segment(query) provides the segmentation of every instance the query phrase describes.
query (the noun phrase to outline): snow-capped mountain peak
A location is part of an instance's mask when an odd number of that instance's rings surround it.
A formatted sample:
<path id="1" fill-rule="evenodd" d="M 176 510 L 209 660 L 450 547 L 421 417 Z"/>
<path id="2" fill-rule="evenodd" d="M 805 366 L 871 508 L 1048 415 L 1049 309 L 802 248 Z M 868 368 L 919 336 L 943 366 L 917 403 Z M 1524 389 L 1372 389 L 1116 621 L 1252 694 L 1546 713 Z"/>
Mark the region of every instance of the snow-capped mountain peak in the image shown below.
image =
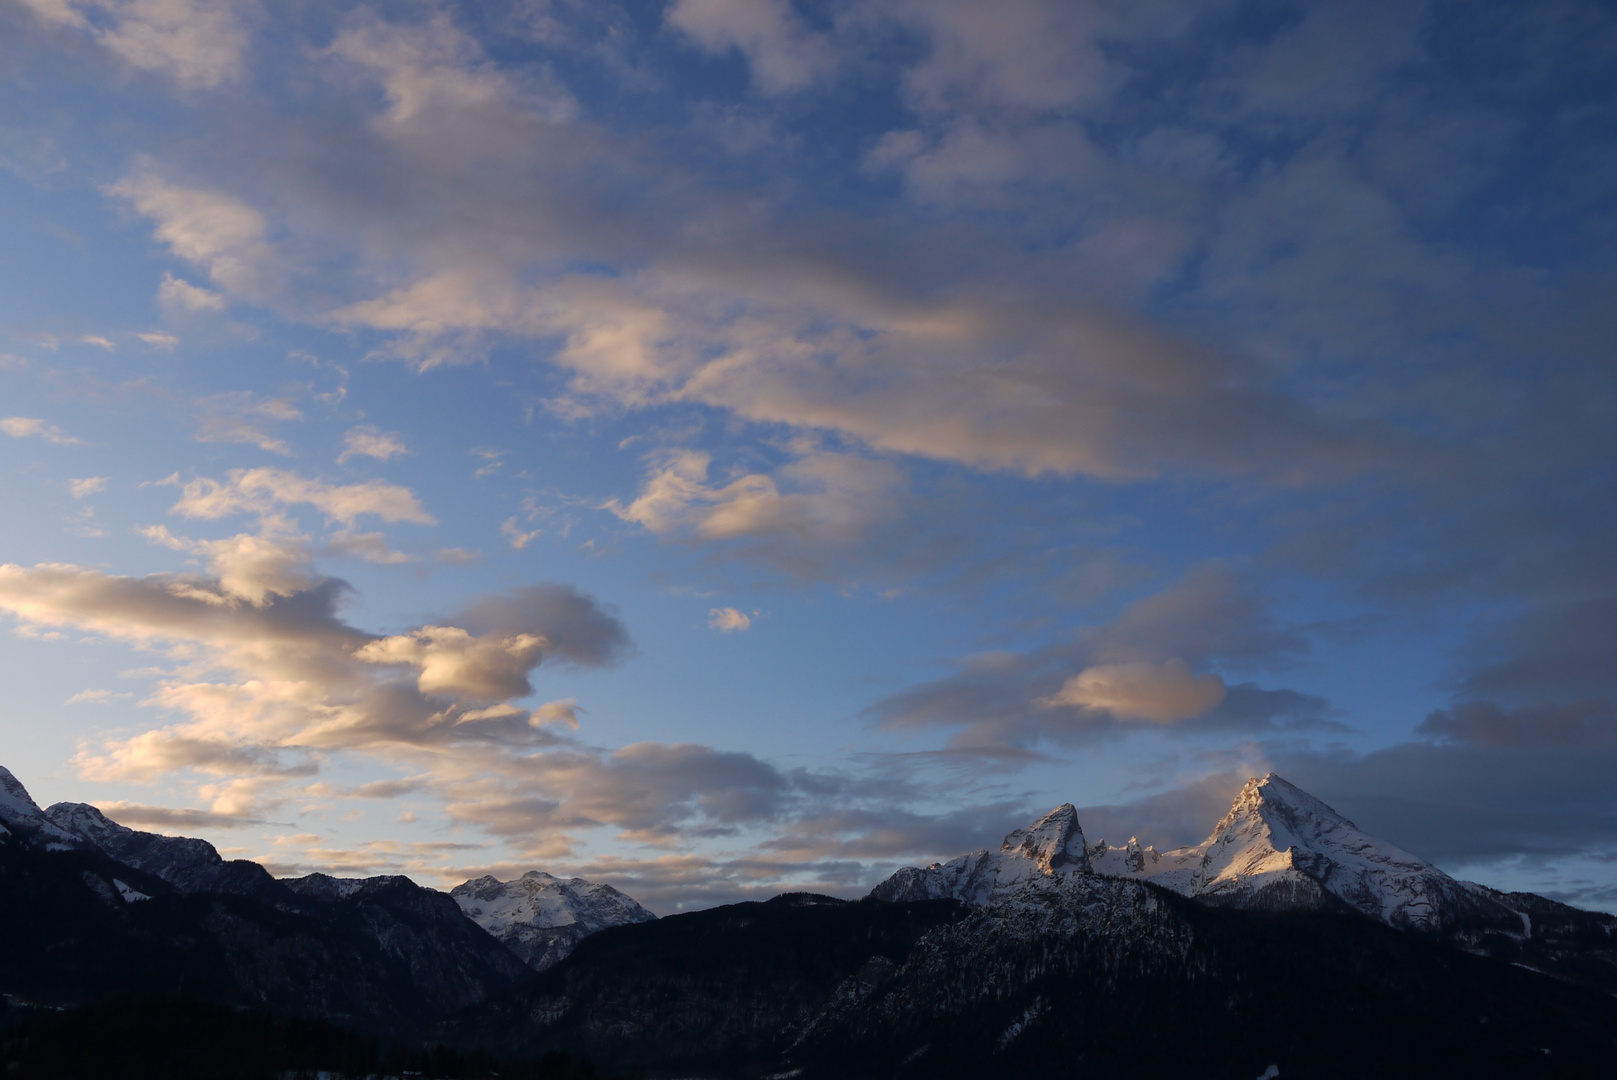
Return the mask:
<path id="1" fill-rule="evenodd" d="M 1054 873 L 1066 867 L 1073 867 L 1087 872 L 1089 868 L 1088 853 L 1075 806 L 1067 803 L 1057 807 L 1025 829 L 1017 829 L 1007 835 L 1000 848 L 1001 856 L 1009 854 L 1025 858 L 1045 873 Z"/>
<path id="2" fill-rule="evenodd" d="M 561 879 L 536 869 L 508 882 L 488 875 L 464 882 L 450 893 L 467 917 L 504 943 L 533 969 L 542 970 L 564 959 L 582 938 L 607 927 L 654 920 L 655 916 L 631 898 L 611 886 L 579 878 Z"/>
<path id="3" fill-rule="evenodd" d="M 894 901 L 952 898 L 979 905 L 993 903 L 1030 884 L 1064 880 L 1091 872 L 1088 848 L 1073 805 L 1063 803 L 1027 827 L 1008 833 L 997 853 L 982 850 L 925 868 L 907 867 L 899 870 L 870 893 L 873 898 Z"/>
<path id="4" fill-rule="evenodd" d="M 1061 883 L 1085 874 L 1142 880 L 1208 903 L 1258 909 L 1310 909 L 1344 904 L 1392 925 L 1435 931 L 1457 925 L 1522 926 L 1521 918 L 1490 891 L 1464 885 L 1410 852 L 1371 837 L 1323 801 L 1272 773 L 1248 781 L 1210 834 L 1201 844 L 1160 852 L 1132 837 L 1125 845 L 1086 844 L 1074 807 L 1065 803 L 1026 828 L 1011 832 L 998 852 L 978 851 L 929 868 L 903 868 L 872 890 L 872 898 L 896 901 L 952 897 L 977 905 L 996 904 L 1031 883 Z"/>
<path id="5" fill-rule="evenodd" d="M 1210 835 L 1200 844 L 1166 852 L 1098 846 L 1090 854 L 1097 871 L 1113 876 L 1143 879 L 1206 902 L 1261 909 L 1311 908 L 1340 901 L 1386 923 L 1432 930 L 1461 916 L 1471 918 L 1483 913 L 1478 906 L 1495 906 L 1424 860 L 1389 843 L 1370 837 L 1330 806 L 1272 772 L 1248 781 Z"/>

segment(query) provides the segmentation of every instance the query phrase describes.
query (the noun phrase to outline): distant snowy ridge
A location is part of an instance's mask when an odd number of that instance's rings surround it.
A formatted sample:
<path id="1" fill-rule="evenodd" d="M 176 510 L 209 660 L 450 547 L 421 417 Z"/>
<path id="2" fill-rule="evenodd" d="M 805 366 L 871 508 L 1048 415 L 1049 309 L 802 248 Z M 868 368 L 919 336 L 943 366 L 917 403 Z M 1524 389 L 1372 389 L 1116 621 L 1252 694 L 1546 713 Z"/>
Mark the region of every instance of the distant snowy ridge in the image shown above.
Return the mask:
<path id="1" fill-rule="evenodd" d="M 1344 904 L 1396 927 L 1435 931 L 1481 924 L 1522 934 L 1530 924 L 1500 893 L 1457 880 L 1411 853 L 1370 837 L 1323 802 L 1272 773 L 1249 781 L 1203 843 L 1162 853 L 1131 838 L 1126 845 L 1086 844 L 1074 807 L 1065 803 L 1027 828 L 1010 833 L 998 852 L 979 851 L 928 868 L 903 868 L 873 889 L 871 898 L 894 901 L 952 897 L 977 906 L 989 906 L 1016 895 L 1033 896 L 1026 886 L 1035 882 L 1054 884 L 1081 874 L 1146 881 L 1206 903 L 1260 910 L 1304 910 Z"/>
<path id="2" fill-rule="evenodd" d="M 499 940 L 536 972 L 544 970 L 567 956 L 584 937 L 609 927 L 651 921 L 657 917 L 628 896 L 609 885 L 591 882 L 580 878 L 560 879 L 536 869 L 508 882 L 487 875 L 456 886 L 450 893 L 466 916 Z"/>

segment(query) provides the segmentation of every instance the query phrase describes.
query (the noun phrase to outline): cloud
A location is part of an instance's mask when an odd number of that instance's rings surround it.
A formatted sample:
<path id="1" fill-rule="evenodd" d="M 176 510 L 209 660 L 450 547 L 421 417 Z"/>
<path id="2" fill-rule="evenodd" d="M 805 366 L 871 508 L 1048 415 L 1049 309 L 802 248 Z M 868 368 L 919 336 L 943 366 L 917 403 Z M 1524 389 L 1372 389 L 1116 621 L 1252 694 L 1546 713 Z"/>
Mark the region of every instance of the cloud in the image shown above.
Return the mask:
<path id="1" fill-rule="evenodd" d="M 487 594 L 470 602 L 452 617 L 453 624 L 467 628 L 473 634 L 537 635 L 545 638 L 549 656 L 580 667 L 602 667 L 617 664 L 628 656 L 631 646 L 627 629 L 610 609 L 570 586 L 543 584 L 519 587 L 496 594 Z"/>
<path id="2" fill-rule="evenodd" d="M 846 542 L 871 529 L 901 483 L 901 475 L 890 464 L 849 455 L 814 452 L 782 468 L 782 478 L 806 490 L 782 493 L 776 478 L 760 474 L 742 475 L 719 487 L 705 483 L 711 459 L 707 454 L 684 450 L 674 454 L 649 478 L 638 499 L 626 506 L 613 502 L 607 507 L 624 520 L 634 521 L 659 534 L 684 533 L 705 541 L 793 534 L 817 540 Z"/>
<path id="3" fill-rule="evenodd" d="M 103 781 L 192 780 L 205 811 L 130 806 L 129 820 L 178 827 L 261 822 L 339 755 L 404 770 L 404 778 L 327 794 L 370 800 L 422 795 L 442 802 L 451 821 L 495 836 L 530 858 L 570 859 L 591 829 L 612 829 L 622 844 L 664 849 L 714 840 L 742 847 L 737 853 L 629 858 L 665 897 L 686 890 L 697 865 L 707 865 L 714 879 L 698 894 L 715 898 L 776 889 L 783 880 L 844 892 L 863 890 L 897 858 L 953 854 L 956 847 L 1002 828 L 1006 803 L 954 805 L 937 820 L 912 809 L 919 790 L 900 773 L 881 767 L 869 774 L 782 768 L 752 754 L 689 743 L 640 742 L 610 750 L 577 742 L 580 707 L 569 697 L 524 710 L 509 700 L 532 691 L 534 667 L 546 660 L 596 666 L 617 662 L 630 645 L 622 624 L 588 597 L 563 586 L 541 585 L 478 598 L 455 613 L 399 635 L 367 634 L 335 617 L 342 583 L 316 577 L 287 595 L 267 591 L 255 601 L 209 577 L 120 578 L 80 567 L 0 567 L 0 607 L 32 626 L 71 626 L 167 654 L 174 664 L 143 704 L 177 716 L 177 723 L 82 746 L 75 764 L 86 778 Z M 440 853 L 377 852 L 365 856 L 380 865 L 439 873 Z M 325 866 L 346 857 L 313 849 L 298 858 Z"/>
<path id="4" fill-rule="evenodd" d="M 152 162 L 144 160 L 135 172 L 107 188 L 108 194 L 128 201 L 136 211 L 155 222 L 155 236 L 177 256 L 206 270 L 211 280 L 226 291 L 251 300 L 264 300 L 277 294 L 281 284 L 281 260 L 267 238 L 268 224 L 264 214 L 228 193 L 204 188 L 179 186 L 158 175 Z M 188 283 L 166 276 L 160 289 L 160 301 L 192 312 L 218 307 Z"/>
<path id="5" fill-rule="evenodd" d="M 847 806 L 824 805 L 785 824 L 778 835 L 759 845 L 760 853 L 783 860 L 810 864 L 827 860 L 879 860 L 880 864 L 895 858 L 929 856 L 942 861 L 972 850 L 997 847 L 1007 832 L 1042 813 L 1020 802 L 999 801 L 951 807 L 936 813 L 921 813 L 893 806 Z"/>
<path id="6" fill-rule="evenodd" d="M 903 471 L 892 463 L 855 454 L 801 448 L 772 473 L 735 471 L 725 480 L 709 481 L 711 455 L 685 449 L 656 457 L 641 490 L 633 502 L 608 501 L 603 508 L 658 535 L 723 551 L 728 556 L 763 563 L 804 580 L 855 579 L 863 574 L 881 575 L 884 562 L 889 573 L 902 576 L 904 563 L 918 570 L 929 564 L 929 547 L 953 531 L 947 521 L 934 523 L 928 538 L 910 523 L 925 512 Z M 938 507 L 938 516 L 947 517 L 953 508 Z"/>
<path id="7" fill-rule="evenodd" d="M 396 565 L 413 561 L 411 555 L 392 549 L 387 543 L 383 534 L 379 532 L 359 533 L 348 531 L 339 531 L 328 538 L 326 544 L 328 550 L 380 565 Z"/>
<path id="8" fill-rule="evenodd" d="M 1475 636 L 1464 656 L 1470 669 L 1463 676 L 1456 691 L 1463 696 L 1504 698 L 1513 701 L 1605 697 L 1617 700 L 1617 595 L 1598 595 L 1534 605 L 1515 618 Z"/>
<path id="9" fill-rule="evenodd" d="M 392 24 L 368 13 L 349 18 L 330 46 L 329 54 L 369 73 L 382 84 L 388 103 L 386 121 L 392 131 L 401 132 L 413 125 L 428 125 L 461 115 L 499 113 L 519 94 L 515 82 L 482 57 L 476 43 L 442 12 L 417 25 Z M 528 105 L 541 107 L 548 120 L 563 121 L 571 117 L 576 107 L 570 96 L 552 83 L 544 83 L 540 94 L 527 98 Z"/>
<path id="10" fill-rule="evenodd" d="M 776 774 L 754 759 L 695 747 L 602 751 L 576 743 L 582 708 L 570 697 L 523 709 L 507 700 L 533 691 L 532 670 L 545 660 L 592 667 L 616 662 L 629 647 L 623 625 L 588 597 L 564 586 L 538 585 L 476 599 L 458 613 L 402 634 L 376 636 L 348 625 L 335 616 L 345 585 L 328 577 L 284 582 L 280 591 L 221 577 L 162 575 L 124 579 L 77 566 L 0 567 L 0 606 L 26 626 L 71 626 L 168 657 L 143 705 L 168 714 L 172 722 L 136 733 L 118 732 L 82 741 L 74 765 L 90 781 L 189 784 L 215 817 L 176 815 L 173 822 L 263 822 L 279 803 L 309 789 L 309 779 L 339 760 L 402 767 L 425 779 L 403 786 L 365 788 L 352 797 L 388 798 L 420 788 L 462 810 L 460 818 L 499 833 L 518 820 L 555 830 L 547 843 L 570 849 L 570 831 L 616 822 L 638 830 L 663 810 L 672 828 L 729 828 L 773 809 L 748 810 L 748 792 Z M 618 799 L 627 809 L 610 812 L 612 776 L 640 785 L 641 795 Z M 136 809 L 151 821 L 168 821 L 161 812 Z M 185 549 L 221 551 L 183 540 Z"/>
<path id="11" fill-rule="evenodd" d="M 0 418 L 0 431 L 13 438 L 22 438 L 37 437 L 58 445 L 82 445 L 83 441 L 75 437 L 67 435 L 60 428 L 41 419 L 18 417 Z"/>
<path id="12" fill-rule="evenodd" d="M 665 15 L 666 23 L 709 54 L 722 54 L 734 48 L 746 56 L 755 84 L 766 93 L 776 94 L 801 90 L 815 81 L 835 63 L 836 57 L 827 39 L 808 30 L 796 16 L 788 0 L 676 0 Z"/>
<path id="13" fill-rule="evenodd" d="M 1418 733 L 1438 740 L 1481 747 L 1597 747 L 1617 745 L 1617 709 L 1606 700 L 1589 700 L 1567 705 L 1543 703 L 1507 709 L 1494 701 L 1467 701 L 1448 709 L 1432 711 L 1417 729 Z"/>
<path id="14" fill-rule="evenodd" d="M 84 690 L 73 695 L 64 703 L 68 705 L 81 704 L 107 704 L 115 700 L 132 698 L 133 694 L 129 692 L 117 692 L 101 689 L 103 690 Z"/>
<path id="15" fill-rule="evenodd" d="M 344 451 L 337 457 L 338 464 L 343 464 L 352 457 L 363 456 L 385 462 L 392 458 L 409 452 L 401 436 L 390 433 L 383 433 L 372 425 L 362 425 L 347 432 L 344 439 Z"/>
<path id="16" fill-rule="evenodd" d="M 107 477 L 89 477 L 69 480 L 69 490 L 73 498 L 80 499 L 105 491 L 108 481 Z"/>
<path id="17" fill-rule="evenodd" d="M 220 540 L 195 540 L 176 536 L 163 526 L 152 526 L 141 531 L 150 540 L 176 550 L 193 552 L 206 558 L 209 571 L 216 577 L 219 591 L 227 597 L 262 606 L 275 597 L 287 598 L 309 589 L 314 582 L 309 568 L 306 540 L 301 537 L 240 534 Z"/>
<path id="18" fill-rule="evenodd" d="M 1617 744 L 1608 715 L 1603 732 L 1593 739 L 1586 730 L 1571 744 L 1549 740 L 1495 742 L 1460 740 L 1402 742 L 1363 754 L 1292 748 L 1271 750 L 1272 767 L 1354 820 L 1366 832 L 1391 841 L 1454 872 L 1519 867 L 1518 874 L 1544 873 L 1545 888 L 1574 903 L 1610 903 L 1590 877 L 1591 862 L 1614 853 L 1613 836 L 1617 834 L 1617 800 L 1609 780 L 1617 766 Z"/>
<path id="19" fill-rule="evenodd" d="M 110 819 L 127 827 L 169 832 L 241 828 L 264 824 L 262 819 L 235 814 L 192 808 L 173 808 L 122 801 L 110 801 L 99 804 L 98 808 Z"/>
<path id="20" fill-rule="evenodd" d="M 196 435 L 197 441 L 206 443 L 219 442 L 253 445 L 266 452 L 284 456 L 292 456 L 293 451 L 286 441 L 268 434 L 259 426 L 239 417 L 223 416 L 212 416 L 204 420 Z"/>
<path id="21" fill-rule="evenodd" d="M 576 707 L 562 702 L 536 715 L 519 708 L 466 709 L 458 700 L 529 692 L 528 673 L 546 656 L 582 666 L 612 663 L 628 645 L 623 626 L 580 593 L 558 586 L 533 586 L 504 597 L 484 597 L 463 611 L 462 626 L 430 625 L 410 634 L 381 637 L 345 625 L 334 614 L 344 583 L 310 576 L 296 561 L 296 552 L 255 537 L 239 537 L 201 549 L 213 553 L 222 576 L 122 578 L 70 565 L 0 566 L 0 607 L 30 626 L 73 626 L 140 647 L 164 651 L 180 665 L 159 683 L 147 703 L 188 717 L 184 722 L 112 743 L 104 752 L 81 753 L 81 768 L 94 776 L 156 776 L 190 767 L 224 775 L 294 775 L 309 768 L 309 751 L 382 746 L 427 746 L 464 739 L 542 743 L 539 726 L 576 719 Z M 414 665 L 421 676 L 401 683 L 377 660 Z M 211 682 L 198 677 L 211 671 L 228 677 Z"/>
<path id="22" fill-rule="evenodd" d="M 958 753 L 1011 760 L 1043 743 L 1072 744 L 1123 733 L 1145 722 L 1185 731 L 1270 731 L 1328 724 L 1331 711 L 1323 700 L 1293 691 L 1264 689 L 1252 683 L 1229 684 L 1219 673 L 1195 670 L 1216 664 L 1230 671 L 1287 664 L 1304 650 L 1302 637 L 1272 621 L 1259 583 L 1220 562 L 1195 567 L 1168 587 L 1134 601 L 1109 622 L 1079 630 L 1064 642 L 1027 652 L 984 652 L 956 662 L 954 674 L 902 690 L 879 701 L 866 712 L 881 728 L 912 733 L 954 729 L 946 748 Z"/>
<path id="23" fill-rule="evenodd" d="M 1201 715 L 1224 700 L 1227 691 L 1221 677 L 1211 674 L 1194 675 L 1182 659 L 1173 658 L 1159 663 L 1102 664 L 1090 667 L 1066 680 L 1056 694 L 1035 703 L 1046 708 L 1070 707 L 1105 711 L 1121 719 L 1135 719 L 1167 724 Z"/>
<path id="24" fill-rule="evenodd" d="M 285 441 L 266 432 L 263 427 L 264 421 L 285 422 L 302 419 L 302 414 L 289 398 L 260 399 L 250 394 L 236 393 L 215 395 L 198 400 L 196 404 L 201 413 L 201 423 L 196 436 L 197 441 L 206 443 L 217 442 L 239 443 L 256 446 L 263 450 L 283 456 L 292 456 L 292 450 Z"/>
<path id="25" fill-rule="evenodd" d="M 176 336 L 165 332 L 157 331 L 149 331 L 145 332 L 138 332 L 133 336 L 152 348 L 166 350 L 171 349 L 178 344 L 180 339 Z"/>
<path id="26" fill-rule="evenodd" d="M 374 781 L 360 785 L 349 792 L 352 797 L 366 799 L 389 799 L 422 791 L 427 787 L 427 778 L 410 778 L 412 779 Z"/>
<path id="27" fill-rule="evenodd" d="M 542 661 L 549 643 L 543 636 L 528 634 L 474 637 L 458 627 L 425 626 L 406 635 L 393 636 L 372 642 L 355 652 L 356 658 L 369 663 L 404 665 L 419 669 L 418 686 L 423 694 L 441 694 L 473 702 L 495 701 L 525 696 L 533 690 L 527 674 Z"/>
<path id="28" fill-rule="evenodd" d="M 158 301 L 163 308 L 172 312 L 187 313 L 223 310 L 227 303 L 221 294 L 199 287 L 165 272 L 158 289 Z"/>
<path id="29" fill-rule="evenodd" d="M 357 130 L 368 180 L 400 197 L 340 212 L 316 176 L 296 174 L 301 198 L 281 206 L 278 225 L 323 247 L 348 243 L 360 258 L 332 293 L 359 297 L 311 318 L 386 333 L 390 349 L 420 369 L 478 358 L 493 334 L 559 344 L 552 357 L 573 378 L 562 409 L 701 403 L 754 422 L 837 434 L 852 444 L 990 470 L 1142 480 L 1168 471 L 1315 482 L 1361 471 L 1407 449 L 1380 423 L 1320 410 L 1253 357 L 1151 328 L 1083 281 L 991 230 L 962 225 L 945 247 L 902 215 L 850 222 L 830 207 L 775 202 L 767 192 L 740 218 L 734 181 L 712 177 L 697 163 L 585 122 L 547 86 L 521 85 L 489 62 L 450 22 L 401 27 L 370 18 L 352 22 L 327 54 L 380 84 L 388 104 Z M 230 228 L 192 228 L 159 197 L 168 181 L 130 181 L 130 197 L 153 190 L 144 203 L 178 253 L 204 265 L 239 249 L 241 265 L 274 266 L 261 219 L 244 202 L 218 211 Z M 1108 249 L 1093 277 L 1105 282 L 1117 260 Z M 582 263 L 612 266 L 610 275 L 559 269 Z M 768 234 L 767 254 L 738 237 Z"/>
<path id="30" fill-rule="evenodd" d="M 311 38 L 285 23 L 269 47 L 305 90 L 243 124 L 231 94 L 190 97 L 194 138 L 174 139 L 147 81 L 127 84 L 108 130 L 167 149 L 112 190 L 151 222 L 158 241 L 186 266 L 157 288 L 171 318 L 245 298 L 422 368 L 524 350 L 553 365 L 552 414 L 581 433 L 592 416 L 639 427 L 677 417 L 680 433 L 612 506 L 649 535 L 807 581 L 910 584 L 929 567 L 996 584 L 1013 575 L 1035 584 L 985 604 L 984 642 L 1017 646 L 956 659 L 944 676 L 890 696 L 872 716 L 905 731 L 957 738 L 952 750 L 1024 760 L 1053 746 L 1189 714 L 1220 682 L 1224 698 L 1171 731 L 1317 735 L 1331 721 L 1326 702 L 1269 684 L 1313 631 L 1278 625 L 1262 589 L 1228 572 L 1196 576 L 1113 614 L 1117 596 L 1142 586 L 1143 567 L 1177 566 L 1198 542 L 1261 559 L 1298 600 L 1418 607 L 1440 620 L 1427 650 L 1487 612 L 1520 612 L 1475 639 L 1449 680 L 1456 697 L 1426 723 L 1430 746 L 1455 757 L 1560 739 L 1599 751 L 1601 703 L 1613 699 L 1610 293 L 1602 236 L 1610 141 L 1588 89 L 1608 65 L 1609 28 L 1588 8 L 1457 8 L 1436 49 L 1421 6 L 1322 4 L 1270 21 L 1158 3 L 687 1 L 663 6 L 666 33 L 612 21 L 621 67 L 579 76 L 573 7 L 551 5 L 533 19 L 549 35 L 515 50 L 478 47 L 498 25 L 355 11 Z M 384 730 L 530 737 L 517 714 L 422 698 L 424 656 L 444 643 L 415 636 L 429 626 L 503 642 L 525 631 L 464 627 L 446 615 L 384 636 L 409 640 L 423 665 L 348 664 L 329 678 L 247 666 L 180 677 L 163 700 L 316 740 Z M 164 579 L 214 610 L 318 608 L 311 569 L 188 547 L 208 574 Z M 162 5 L 30 1 L 62 37 L 119 34 Z M 769 858 L 645 863 L 682 879 L 768 880 Z M 1038 551 L 1044 533 L 1108 546 L 1082 550 L 1098 568 L 1078 605 L 1053 584 L 1079 542 Z M 290 488 L 197 492 L 269 520 Z M 353 514 L 326 513 L 361 557 L 397 558 Z M 217 430 L 273 450 L 267 417 Z M 516 546 L 532 544 L 535 520 L 513 517 L 502 530 Z M 715 116 L 754 135 L 713 148 Z M 960 494 L 974 483 L 1007 493 L 996 500 Z M 163 639 L 206 659 L 211 645 Z"/>
<path id="31" fill-rule="evenodd" d="M 21 0 L 46 24 L 82 30 L 120 59 L 135 69 L 165 73 L 183 87 L 195 89 L 211 88 L 240 77 L 248 37 L 232 7 L 218 0 Z"/>
<path id="32" fill-rule="evenodd" d="M 542 530 L 523 531 L 518 525 L 516 517 L 512 516 L 502 523 L 499 530 L 501 535 L 506 537 L 511 548 L 518 550 L 525 550 L 531 542 L 542 535 Z"/>
<path id="33" fill-rule="evenodd" d="M 579 726 L 578 713 L 582 710 L 575 699 L 569 698 L 546 703 L 532 710 L 529 722 L 536 726 L 548 724 L 560 724 L 576 732 Z"/>
<path id="34" fill-rule="evenodd" d="M 720 632 L 728 632 L 745 631 L 751 628 L 751 618 L 744 613 L 732 607 L 712 609 L 709 613 L 709 627 Z"/>
<path id="35" fill-rule="evenodd" d="M 545 295 L 510 300 L 522 320 L 465 311 L 473 325 L 568 335 L 555 360 L 575 373 L 575 391 L 633 405 L 690 400 L 725 409 L 747 420 L 834 433 L 868 447 L 990 470 L 1142 481 L 1168 470 L 1204 475 L 1257 475 L 1317 481 L 1363 470 L 1385 455 L 1367 428 L 1330 421 L 1272 387 L 1247 361 L 1191 345 L 1067 297 L 1041 297 L 1033 285 L 1020 301 L 962 299 L 949 303 L 906 300 L 892 287 L 877 288 L 853 265 L 836 268 L 847 281 L 836 289 L 796 268 L 789 249 L 775 266 L 754 268 L 760 279 L 715 281 L 703 292 L 701 278 L 643 276 L 638 297 L 560 284 Z M 384 324 L 356 310 L 355 320 Z"/>
<path id="36" fill-rule="evenodd" d="M 314 507 L 328 519 L 350 528 L 359 516 L 371 515 L 388 522 L 436 523 L 409 489 L 375 480 L 339 486 L 274 468 L 233 469 L 224 483 L 203 477 L 185 484 L 172 512 L 189 517 L 215 519 L 239 513 L 271 514 L 277 506 L 306 504 Z"/>
<path id="37" fill-rule="evenodd" d="M 920 59 L 904 73 L 904 90 L 909 102 L 930 115 L 1011 111 L 1026 114 L 1066 108 L 1092 101 L 1113 88 L 1120 73 L 1102 47 L 1107 36 L 1121 36 L 1129 30 L 1128 15 L 1097 6 L 1018 0 L 986 9 L 967 0 L 924 1 L 887 4 L 882 14 L 923 34 L 928 46 Z M 1151 4 L 1151 17 L 1171 23 L 1183 20 Z"/>
<path id="38" fill-rule="evenodd" d="M 530 832 L 542 821 L 575 827 L 614 825 L 630 837 L 651 841 L 680 835 L 680 826 L 697 819 L 722 832 L 744 824 L 771 820 L 785 811 L 793 786 L 788 776 L 750 754 L 721 751 L 695 744 L 645 743 L 632 744 L 606 754 L 549 752 L 508 762 L 500 791 L 466 781 L 460 798 L 447 807 L 453 819 L 481 825 L 497 835 L 519 835 Z M 549 797 L 520 794 L 526 792 L 551 792 Z"/>

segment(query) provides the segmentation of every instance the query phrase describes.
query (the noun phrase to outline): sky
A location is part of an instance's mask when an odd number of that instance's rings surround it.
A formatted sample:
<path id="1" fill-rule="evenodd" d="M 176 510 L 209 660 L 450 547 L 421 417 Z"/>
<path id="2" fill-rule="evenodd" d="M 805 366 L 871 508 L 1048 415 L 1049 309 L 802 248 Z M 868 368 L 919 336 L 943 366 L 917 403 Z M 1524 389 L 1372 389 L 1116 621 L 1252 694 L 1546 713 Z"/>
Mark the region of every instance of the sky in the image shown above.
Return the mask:
<path id="1" fill-rule="evenodd" d="M 1463 878 L 1617 912 L 1617 12 L 1599 3 L 1072 0 L 399 0 L 0 0 L 0 759 L 44 802 L 91 801 L 128 826 L 203 837 L 282 874 L 406 874 L 432 886 L 535 869 L 611 882 L 662 913 L 804 889 L 856 897 L 891 871 L 984 846 L 1057 803 L 1075 803 L 1090 841 L 1199 842 L 1247 777 L 1276 770 L 1380 836 Z"/>

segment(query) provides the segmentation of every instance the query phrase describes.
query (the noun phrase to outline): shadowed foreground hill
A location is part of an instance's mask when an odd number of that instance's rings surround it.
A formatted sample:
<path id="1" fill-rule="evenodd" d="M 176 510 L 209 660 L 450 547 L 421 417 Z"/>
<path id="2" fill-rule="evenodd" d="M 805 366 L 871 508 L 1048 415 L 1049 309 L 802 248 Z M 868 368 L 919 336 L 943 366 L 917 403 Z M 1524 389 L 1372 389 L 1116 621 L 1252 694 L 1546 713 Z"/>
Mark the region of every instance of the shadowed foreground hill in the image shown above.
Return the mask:
<path id="1" fill-rule="evenodd" d="M 1464 952 L 1357 917 L 1332 913 L 1270 913 L 1211 908 L 1144 883 L 1087 877 L 1040 897 L 1040 903 L 973 909 L 945 900 L 915 903 L 851 902 L 799 895 L 679 916 L 601 933 L 548 973 L 509 989 L 457 1017 L 446 1034 L 462 1043 L 529 1055 L 560 1049 L 619 1070 L 644 1069 L 648 1076 L 758 1077 L 801 1069 L 801 1078 L 973 1077 L 1008 1075 L 1123 1077 L 1185 1075 L 1250 1080 L 1276 1064 L 1282 1076 L 1608 1077 L 1617 1054 L 1617 1001 L 1605 994 Z"/>
<path id="2" fill-rule="evenodd" d="M 766 902 L 731 905 L 603 931 L 587 939 L 559 965 L 455 1018 L 444 1033 L 451 1041 L 519 1056 L 560 1049 L 614 1067 L 646 1066 L 649 1070 L 691 1069 L 695 1075 L 767 1072 L 779 1058 L 785 1036 L 810 1022 L 849 979 L 885 979 L 924 934 L 964 917 L 965 911 L 951 900 L 910 904 L 856 903 L 806 894 L 786 894 Z"/>
<path id="3" fill-rule="evenodd" d="M 278 908 L 247 897 L 211 894 L 181 895 L 161 880 L 112 861 L 94 850 L 45 851 L 15 843 L 0 845 L 0 988 L 26 1000 L 60 1004 L 164 994 L 272 1008 L 381 1033 L 410 1031 L 481 998 L 488 986 L 505 986 L 526 969 L 500 945 L 460 915 L 450 899 L 402 881 L 338 903 L 300 897 Z M 144 898 L 124 902 L 119 889 Z"/>
<path id="4" fill-rule="evenodd" d="M 556 1054 L 530 1061 L 499 1060 L 477 1053 L 466 1054 L 442 1047 L 420 1049 L 354 1033 L 319 1020 L 283 1017 L 194 1001 L 152 998 L 136 1001 L 101 1002 L 58 1014 L 50 1012 L 19 1023 L 7 1023 L 0 1037 L 0 1074 L 11 1080 L 298 1080 L 309 1078 L 392 1080 L 403 1078 L 479 1080 L 612 1080 L 591 1066 Z"/>

